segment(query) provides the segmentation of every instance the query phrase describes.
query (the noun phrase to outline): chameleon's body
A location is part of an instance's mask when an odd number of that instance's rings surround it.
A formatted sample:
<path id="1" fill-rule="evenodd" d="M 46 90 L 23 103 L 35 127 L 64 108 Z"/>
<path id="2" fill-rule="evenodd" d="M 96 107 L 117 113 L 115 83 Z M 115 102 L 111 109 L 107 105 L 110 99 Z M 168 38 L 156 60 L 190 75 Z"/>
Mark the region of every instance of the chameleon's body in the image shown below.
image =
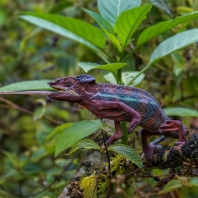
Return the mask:
<path id="1" fill-rule="evenodd" d="M 149 131 L 153 131 L 154 132 L 158 131 L 161 124 L 170 119 L 164 112 L 154 97 L 145 91 L 141 89 L 136 88 L 127 86 L 123 86 L 114 84 L 108 84 L 98 83 L 97 85 L 98 89 L 97 93 L 95 93 L 92 97 L 93 100 L 108 101 L 112 101 L 121 102 L 125 104 L 133 109 L 139 113 L 141 117 L 141 120 L 139 124 L 140 126 Z M 127 113 L 126 116 L 126 120 L 124 121 L 129 121 L 130 123 L 131 119 L 129 115 L 127 118 Z"/>
<path id="2" fill-rule="evenodd" d="M 102 118 L 107 118 L 115 121 L 115 125 L 116 133 L 107 140 L 106 144 L 108 146 L 122 137 L 122 129 L 119 121 L 126 121 L 130 122 L 129 128 L 129 132 L 131 132 L 139 125 L 143 127 L 142 133 L 142 145 L 148 164 L 150 165 L 152 164 L 153 154 L 155 147 L 147 144 L 147 138 L 153 135 L 157 135 L 162 134 L 168 137 L 179 138 L 179 143 L 182 143 L 186 141 L 186 135 L 188 130 L 180 121 L 176 120 L 171 120 L 165 113 L 154 97 L 145 91 L 144 90 L 132 87 L 113 84 L 97 83 L 95 82 L 95 78 L 89 75 L 83 75 L 76 77 L 67 77 L 58 79 L 54 82 L 49 83 L 51 87 L 59 90 L 60 91 L 49 95 L 48 96 L 53 99 L 77 103 L 83 106 L 96 115 Z"/>

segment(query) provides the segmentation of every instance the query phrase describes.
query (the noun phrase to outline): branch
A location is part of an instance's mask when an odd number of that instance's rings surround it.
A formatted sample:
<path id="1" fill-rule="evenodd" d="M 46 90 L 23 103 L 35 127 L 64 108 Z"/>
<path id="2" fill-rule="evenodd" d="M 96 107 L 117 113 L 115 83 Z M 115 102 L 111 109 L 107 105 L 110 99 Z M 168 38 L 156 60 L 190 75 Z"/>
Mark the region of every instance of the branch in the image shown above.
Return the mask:
<path id="1" fill-rule="evenodd" d="M 159 148 L 155 149 L 154 154 L 154 158 L 153 162 L 152 167 L 156 167 L 162 169 L 170 168 L 174 168 L 183 164 L 183 162 L 189 162 L 195 164 L 197 167 L 198 165 L 198 135 L 195 135 L 191 137 L 189 141 L 185 143 L 180 145 L 176 145 L 171 147 Z"/>
<path id="2" fill-rule="evenodd" d="M 25 91 L 23 92 L 0 92 L 0 95 L 13 95 L 11 94 L 18 95 L 48 95 L 52 93 L 53 93 L 55 92 L 47 91 Z"/>
<path id="3" fill-rule="evenodd" d="M 19 106 L 4 98 L 0 97 L 0 101 L 4 102 L 10 106 L 6 106 L 6 108 L 10 108 L 9 107 L 20 111 L 27 114 L 31 115 L 34 114 L 30 111 L 23 108 Z M 43 118 L 55 124 L 62 124 L 61 122 L 53 119 L 49 117 L 44 115 Z"/>

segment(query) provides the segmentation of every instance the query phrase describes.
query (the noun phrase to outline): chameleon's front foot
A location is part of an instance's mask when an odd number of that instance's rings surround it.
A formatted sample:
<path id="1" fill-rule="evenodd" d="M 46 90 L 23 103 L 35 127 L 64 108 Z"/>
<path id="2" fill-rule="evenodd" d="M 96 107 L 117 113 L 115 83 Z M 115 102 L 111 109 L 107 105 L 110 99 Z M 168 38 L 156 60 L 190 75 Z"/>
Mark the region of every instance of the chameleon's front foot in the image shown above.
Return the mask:
<path id="1" fill-rule="evenodd" d="M 115 130 L 116 130 L 115 134 L 110 137 L 105 143 L 107 147 L 111 145 L 113 143 L 117 141 L 122 138 L 123 134 L 120 122 L 119 121 L 115 121 Z"/>
<path id="2" fill-rule="evenodd" d="M 140 117 L 139 113 L 136 113 L 131 121 L 129 125 L 129 134 L 133 132 L 134 129 L 138 126 L 139 126 L 141 119 L 141 115 Z"/>

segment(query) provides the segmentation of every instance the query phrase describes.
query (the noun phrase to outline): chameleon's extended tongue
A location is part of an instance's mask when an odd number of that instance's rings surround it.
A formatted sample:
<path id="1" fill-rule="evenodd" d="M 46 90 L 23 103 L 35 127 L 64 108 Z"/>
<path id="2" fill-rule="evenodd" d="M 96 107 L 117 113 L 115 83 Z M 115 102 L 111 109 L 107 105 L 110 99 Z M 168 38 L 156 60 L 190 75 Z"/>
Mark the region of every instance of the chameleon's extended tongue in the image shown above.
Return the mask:
<path id="1" fill-rule="evenodd" d="M 8 95 L 15 94 L 18 95 L 16 94 L 23 95 L 48 95 L 56 92 L 48 91 L 24 91 L 22 92 L 0 92 L 0 95 Z"/>

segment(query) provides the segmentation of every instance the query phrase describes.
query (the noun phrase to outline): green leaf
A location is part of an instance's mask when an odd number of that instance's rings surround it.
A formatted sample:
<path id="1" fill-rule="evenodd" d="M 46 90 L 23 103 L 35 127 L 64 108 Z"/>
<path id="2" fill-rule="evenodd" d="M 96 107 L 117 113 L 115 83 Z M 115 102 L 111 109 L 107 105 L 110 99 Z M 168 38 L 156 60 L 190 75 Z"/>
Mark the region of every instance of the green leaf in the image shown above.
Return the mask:
<path id="1" fill-rule="evenodd" d="M 117 33 L 119 38 L 122 45 L 122 51 L 128 43 L 131 37 L 135 31 L 146 17 L 147 13 L 151 10 L 152 6 L 151 4 L 148 4 L 143 6 L 134 8 L 131 9 L 123 12 L 117 19 L 115 26 L 116 33 Z"/>
<path id="2" fill-rule="evenodd" d="M 32 80 L 30 81 L 24 81 L 11 84 L 10 85 L 4 86 L 0 88 L 0 92 L 19 91 L 36 90 L 53 90 L 53 89 L 49 87 L 48 82 L 52 81 L 50 80 Z"/>
<path id="3" fill-rule="evenodd" d="M 76 41 L 85 45 L 95 51 L 97 51 L 97 47 L 101 49 L 103 49 L 106 41 L 105 37 L 101 30 L 87 23 L 77 19 L 68 17 L 50 14 L 41 13 L 25 12 L 20 16 L 20 17 L 25 20 L 38 26 L 54 32 L 63 36 L 65 36 Z"/>
<path id="4" fill-rule="evenodd" d="M 83 121 L 77 122 L 70 127 L 65 130 L 64 131 L 61 136 L 60 135 L 56 144 L 55 156 L 56 156 L 66 149 L 72 146 L 78 141 L 82 139 L 96 131 L 102 126 L 102 122 L 100 120 L 96 120 L 90 121 L 91 120 L 87 120 Z"/>
<path id="5" fill-rule="evenodd" d="M 122 83 L 127 86 L 134 86 L 140 83 L 141 83 L 145 76 L 145 74 L 142 74 L 131 83 L 131 82 L 135 76 L 139 74 L 139 72 L 135 71 L 131 72 L 129 71 L 125 71 L 127 72 L 122 72 Z M 116 84 L 116 80 L 112 73 L 109 73 L 104 76 L 105 80 L 111 83 Z"/>
<path id="6" fill-rule="evenodd" d="M 108 148 L 109 151 L 113 151 L 123 156 L 131 161 L 139 167 L 142 167 L 143 165 L 140 155 L 132 148 L 128 146 L 122 144 L 118 144 L 116 145 L 112 145 L 109 147 Z"/>
<path id="7" fill-rule="evenodd" d="M 172 52 L 187 46 L 194 43 L 198 41 L 198 28 L 196 29 L 194 29 L 179 33 L 169 38 L 164 41 L 155 49 L 150 58 L 149 65 L 154 62 L 163 57 L 171 53 Z"/>
<path id="8" fill-rule="evenodd" d="M 114 72 L 115 72 L 119 69 L 124 67 L 125 65 L 126 67 L 126 63 L 114 63 L 102 65 L 100 65 L 96 63 L 85 62 L 81 62 L 77 64 L 85 71 L 86 72 L 87 72 L 93 69 L 100 69 L 109 71 Z"/>
<path id="9" fill-rule="evenodd" d="M 38 165 L 30 163 L 31 164 L 27 164 L 23 167 L 23 171 L 27 174 L 38 174 L 42 171 L 41 167 L 38 166 Z"/>
<path id="10" fill-rule="evenodd" d="M 160 195 L 161 194 L 167 193 L 182 187 L 182 182 L 179 180 L 174 179 L 172 180 L 167 184 L 165 186 L 158 194 Z"/>
<path id="11" fill-rule="evenodd" d="M 138 71 L 135 71 L 131 72 L 123 72 L 122 77 L 123 75 L 122 80 L 124 84 L 125 85 L 129 86 L 133 86 L 137 85 L 141 83 L 145 76 L 145 74 L 141 74 L 138 78 L 131 83 L 131 82 L 136 75 L 140 73 Z"/>
<path id="12" fill-rule="evenodd" d="M 55 128 L 52 133 L 51 133 L 46 137 L 45 142 L 45 146 L 48 152 L 52 154 L 53 153 L 55 152 L 55 148 L 58 138 L 62 135 L 65 130 L 73 125 L 73 123 L 67 123 L 60 125 Z"/>
<path id="13" fill-rule="evenodd" d="M 97 178 L 95 174 L 95 171 L 93 174 L 87 177 L 85 177 L 81 180 L 80 185 L 80 187 L 84 189 L 83 194 L 84 196 L 88 198 L 88 197 L 93 198 L 97 198 L 97 192 L 96 187 L 97 181 L 96 177 Z"/>
<path id="14" fill-rule="evenodd" d="M 167 115 L 172 116 L 172 115 L 181 116 L 187 116 L 198 117 L 198 112 L 194 110 L 186 108 L 178 107 L 171 107 L 169 108 L 165 108 L 163 109 Z"/>
<path id="15" fill-rule="evenodd" d="M 37 103 L 39 106 L 34 110 L 33 115 L 33 120 L 35 121 L 43 117 L 45 113 L 46 109 L 46 100 L 42 99 L 37 99 Z"/>
<path id="16" fill-rule="evenodd" d="M 12 153 L 13 152 L 4 151 L 3 152 L 8 158 L 11 162 L 14 168 L 15 167 L 19 167 L 20 166 L 20 162 L 18 156 L 17 158 L 16 154 Z"/>
<path id="17" fill-rule="evenodd" d="M 116 48 L 120 51 L 121 51 L 121 46 L 119 40 L 115 37 L 115 33 L 113 28 L 111 24 L 104 18 L 99 14 L 86 9 L 82 9 L 85 11 L 93 18 L 95 19 L 95 20 L 100 26 L 104 32 L 108 37 Z"/>
<path id="18" fill-rule="evenodd" d="M 87 150 L 100 150 L 100 148 L 97 143 L 96 144 L 93 140 L 85 139 L 83 140 L 82 140 L 78 142 L 75 144 L 67 155 L 69 155 L 74 152 L 80 149 Z"/>
<path id="19" fill-rule="evenodd" d="M 54 14 L 54 13 L 58 13 L 66 8 L 66 7 L 73 6 L 73 3 L 66 1 L 62 1 L 64 2 L 57 3 L 52 7 L 50 8 L 49 13 Z"/>
<path id="20" fill-rule="evenodd" d="M 61 125 L 60 125 L 55 128 L 52 133 L 49 134 L 46 138 L 46 142 L 52 141 L 53 139 L 57 139 L 57 137 L 61 135 L 64 131 L 66 129 L 72 126 L 74 124 L 72 123 L 66 123 Z"/>
<path id="21" fill-rule="evenodd" d="M 187 186 L 181 186 L 183 187 L 179 190 L 179 194 L 180 198 L 197 198 L 198 193 L 198 189 L 197 186 L 193 186 L 189 185 Z"/>
<path id="22" fill-rule="evenodd" d="M 168 3 L 166 0 L 152 0 L 148 2 L 152 3 L 154 6 L 155 6 L 166 12 L 168 14 L 172 16 L 172 14 L 169 8 Z"/>
<path id="23" fill-rule="evenodd" d="M 158 24 L 151 26 L 145 29 L 141 34 L 138 39 L 138 46 L 142 45 L 148 41 L 149 40 L 166 31 L 180 24 L 189 22 L 190 21 L 198 17 L 198 11 L 195 12 L 191 13 L 190 13 L 183 16 L 177 17 L 174 19 L 158 23 Z"/>
<path id="24" fill-rule="evenodd" d="M 44 106 L 40 107 L 38 107 L 34 110 L 33 115 L 33 121 L 35 121 L 42 118 L 45 113 L 46 109 L 46 107 Z"/>
<path id="25" fill-rule="evenodd" d="M 59 158 L 55 160 L 55 164 L 59 167 L 63 168 L 71 163 L 72 160 L 70 159 L 61 159 Z"/>
<path id="26" fill-rule="evenodd" d="M 198 178 L 196 177 L 192 178 L 191 178 L 188 184 L 189 184 L 190 187 L 191 185 L 194 186 L 198 187 Z"/>
<path id="27" fill-rule="evenodd" d="M 89 11 L 91 10 L 84 9 L 83 10 L 89 14 L 100 26 L 105 33 L 114 34 L 114 31 L 113 26 L 108 22 L 110 21 L 108 21 L 99 14 L 95 12 Z"/>
<path id="28" fill-rule="evenodd" d="M 123 11 L 136 7 L 140 6 L 141 2 L 141 0 L 98 0 L 98 8 L 102 16 L 112 24 L 114 24 L 115 23 L 117 18 Z"/>
<path id="29" fill-rule="evenodd" d="M 41 147 L 37 148 L 35 149 L 37 150 L 34 150 L 31 156 L 30 161 L 36 162 L 43 157 L 47 155 L 47 153 L 45 149 Z"/>
<path id="30" fill-rule="evenodd" d="M 185 6 L 177 6 L 177 13 L 183 13 L 181 14 L 185 13 L 189 13 L 194 11 L 193 8 Z"/>

